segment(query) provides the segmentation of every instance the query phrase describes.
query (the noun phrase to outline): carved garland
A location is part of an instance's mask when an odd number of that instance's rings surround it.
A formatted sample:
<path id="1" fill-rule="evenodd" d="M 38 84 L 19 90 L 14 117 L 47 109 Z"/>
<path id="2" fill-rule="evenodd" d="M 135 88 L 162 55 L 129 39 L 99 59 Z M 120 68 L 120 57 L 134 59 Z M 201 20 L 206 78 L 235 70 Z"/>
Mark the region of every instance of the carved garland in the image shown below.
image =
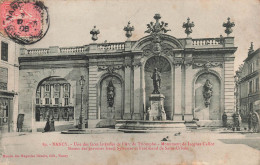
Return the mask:
<path id="1" fill-rule="evenodd" d="M 208 61 L 205 63 L 206 62 L 202 63 L 203 62 L 199 63 L 193 63 L 193 69 L 199 68 L 203 68 L 207 69 L 215 67 L 221 67 L 222 69 L 223 65 L 222 62 L 212 62 Z"/>
<path id="2" fill-rule="evenodd" d="M 123 68 L 123 65 L 114 65 L 112 66 L 98 66 L 98 70 L 101 71 L 109 71 L 107 72 L 112 73 L 116 70 L 119 70 Z"/>

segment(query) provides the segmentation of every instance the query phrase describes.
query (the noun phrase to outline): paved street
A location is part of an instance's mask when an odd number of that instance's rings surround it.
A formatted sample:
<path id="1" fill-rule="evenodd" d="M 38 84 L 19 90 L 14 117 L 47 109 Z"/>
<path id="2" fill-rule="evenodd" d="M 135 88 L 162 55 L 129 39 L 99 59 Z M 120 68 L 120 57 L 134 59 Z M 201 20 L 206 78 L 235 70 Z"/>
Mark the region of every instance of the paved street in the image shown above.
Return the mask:
<path id="1" fill-rule="evenodd" d="M 100 134 L 61 134 L 58 132 L 43 133 L 9 134 L 4 134 L 1 140 L 2 146 L 1 164 L 23 165 L 32 164 L 40 164 L 44 165 L 59 164 L 65 165 L 70 164 L 87 165 L 91 164 L 95 165 L 104 164 L 112 165 L 139 164 L 148 164 L 169 165 L 173 164 L 216 165 L 234 164 L 239 165 L 255 165 L 259 164 L 260 154 L 260 134 L 221 134 L 217 132 L 213 132 L 205 131 L 186 132 L 176 136 L 173 134 L 162 133 L 152 134 L 132 134 L 122 133 Z M 170 140 L 164 143 L 160 140 L 168 135 Z M 15 155 L 20 156 L 15 158 Z"/>

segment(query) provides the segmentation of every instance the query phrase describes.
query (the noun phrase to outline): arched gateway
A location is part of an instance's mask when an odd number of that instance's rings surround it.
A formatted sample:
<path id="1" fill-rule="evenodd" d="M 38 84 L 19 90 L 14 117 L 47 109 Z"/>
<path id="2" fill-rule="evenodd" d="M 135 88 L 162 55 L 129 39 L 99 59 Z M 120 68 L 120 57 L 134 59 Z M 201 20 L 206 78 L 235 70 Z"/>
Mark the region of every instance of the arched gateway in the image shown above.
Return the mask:
<path id="1" fill-rule="evenodd" d="M 161 113 L 165 113 L 165 122 L 190 121 L 206 121 L 215 124 L 221 124 L 221 117 L 224 111 L 228 116 L 228 121 L 232 122 L 232 115 L 234 111 L 234 94 L 233 90 L 234 86 L 233 72 L 234 62 L 234 53 L 237 49 L 234 45 L 234 37 L 202 38 L 190 38 L 191 29 L 190 24 L 185 24 L 185 31 L 189 36 L 185 38 L 176 38 L 165 33 L 169 31 L 167 22 L 160 22 L 161 15 L 157 14 L 154 16 L 155 22 L 148 25 L 146 32 L 148 35 L 136 41 L 132 41 L 128 40 L 124 42 L 114 43 L 95 43 L 83 46 L 75 47 L 52 47 L 44 49 L 21 49 L 21 56 L 19 60 L 20 64 L 21 93 L 31 92 L 32 99 L 27 99 L 25 94 L 19 95 L 19 107 L 25 111 L 25 121 L 30 120 L 32 112 L 34 111 L 32 100 L 36 100 L 38 96 L 31 91 L 32 87 L 36 89 L 35 82 L 38 84 L 41 79 L 42 75 L 52 76 L 61 74 L 64 79 L 69 80 L 69 84 L 74 87 L 73 97 L 74 103 L 74 118 L 68 118 L 76 125 L 82 111 L 83 121 L 89 128 L 94 127 L 102 127 L 113 126 L 117 123 L 122 124 L 127 122 L 136 121 L 143 122 L 149 120 L 149 113 L 153 106 L 157 106 Z M 85 76 L 86 84 L 81 88 L 79 81 L 81 76 Z M 127 33 L 127 37 L 131 37 L 132 29 L 129 24 L 125 29 Z M 36 120 L 42 120 L 41 109 L 39 114 L 32 115 Z M 157 94 L 160 101 L 164 103 L 151 99 L 151 94 Z M 28 128 L 32 127 L 30 122 L 25 122 Z M 92 34 L 97 35 L 97 29 L 93 29 Z M 52 103 L 59 99 L 53 98 Z M 81 101 L 81 91 L 83 96 Z M 65 105 L 65 95 L 63 99 Z M 158 105 L 151 105 L 154 103 Z"/>

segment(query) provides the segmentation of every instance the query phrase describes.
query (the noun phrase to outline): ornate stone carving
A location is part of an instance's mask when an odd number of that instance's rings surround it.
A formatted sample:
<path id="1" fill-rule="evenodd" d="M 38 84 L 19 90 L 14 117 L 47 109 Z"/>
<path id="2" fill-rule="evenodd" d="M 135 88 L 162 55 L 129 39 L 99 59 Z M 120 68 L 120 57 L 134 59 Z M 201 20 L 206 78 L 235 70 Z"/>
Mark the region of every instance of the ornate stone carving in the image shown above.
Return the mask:
<path id="1" fill-rule="evenodd" d="M 150 24 L 147 24 L 147 28 L 149 28 L 144 32 L 147 33 L 153 34 L 156 33 L 166 33 L 171 30 L 166 28 L 168 28 L 168 23 L 166 23 L 162 21 L 161 22 L 160 24 L 159 19 L 161 19 L 161 18 L 160 14 L 155 14 L 154 19 L 156 20 L 155 24 L 154 22 L 150 22 Z"/>
<path id="2" fill-rule="evenodd" d="M 187 39 L 192 32 L 192 29 L 191 28 L 195 26 L 193 22 L 190 22 L 190 18 L 188 16 L 186 24 L 184 21 L 183 26 L 184 29 L 185 27 L 185 32 L 187 35 Z"/>
<path id="3" fill-rule="evenodd" d="M 112 66 L 98 66 L 98 70 L 104 71 L 104 70 L 109 72 L 110 73 L 114 72 L 115 70 L 119 70 L 123 68 L 123 66 L 121 65 L 114 65 Z"/>
<path id="4" fill-rule="evenodd" d="M 164 109 L 164 99 L 165 99 L 164 95 L 160 94 L 151 94 L 151 96 L 149 98 L 150 102 L 150 106 L 147 111 L 147 116 L 150 122 L 151 121 L 165 121 L 166 119 L 166 113 Z"/>
<path id="5" fill-rule="evenodd" d="M 175 66 L 180 66 L 184 64 L 184 59 L 180 58 L 178 58 L 174 59 L 174 62 L 173 62 Z"/>
<path id="6" fill-rule="evenodd" d="M 134 26 L 130 26 L 130 21 L 129 21 L 127 26 L 124 27 L 124 31 L 126 31 L 125 37 L 126 36 L 129 40 L 132 35 L 132 31 L 134 31 Z"/>
<path id="7" fill-rule="evenodd" d="M 153 73 L 151 77 L 152 80 L 153 78 L 153 83 L 154 89 L 152 93 L 153 94 L 160 94 L 159 90 L 161 86 L 161 76 L 157 69 L 158 68 L 155 68 Z"/>
<path id="8" fill-rule="evenodd" d="M 173 48 L 167 44 L 162 41 L 163 40 L 163 36 L 159 34 L 153 34 L 152 37 L 153 35 L 153 39 L 151 43 L 152 44 L 150 44 L 143 49 L 143 55 L 146 56 L 155 55 L 159 55 L 164 54 L 168 56 L 174 55 L 173 52 Z"/>
<path id="9" fill-rule="evenodd" d="M 185 60 L 184 60 L 183 64 L 186 66 L 191 66 L 193 63 L 192 59 L 187 59 Z"/>
<path id="10" fill-rule="evenodd" d="M 223 27 L 227 28 L 225 29 L 225 33 L 226 33 L 228 37 L 230 33 L 231 34 L 233 32 L 232 27 L 236 26 L 235 25 L 235 23 L 234 22 L 230 22 L 230 18 L 228 16 L 227 21 L 226 23 L 223 23 Z"/>
<path id="11" fill-rule="evenodd" d="M 203 68 L 207 69 L 215 67 L 223 67 L 223 66 L 222 62 L 212 62 L 208 61 L 206 62 L 195 62 L 193 63 L 193 67 L 194 69 L 199 68 Z"/>
<path id="12" fill-rule="evenodd" d="M 112 80 L 110 80 L 108 85 L 107 88 L 107 99 L 108 107 L 113 107 L 114 103 L 115 92 L 115 88 L 112 82 Z"/>
<path id="13" fill-rule="evenodd" d="M 92 40 L 95 41 L 98 39 L 97 35 L 101 33 L 100 32 L 96 27 L 95 25 L 94 27 L 90 32 L 90 33 L 92 36 Z"/>
<path id="14" fill-rule="evenodd" d="M 212 96 L 213 90 L 212 91 L 213 87 L 209 79 L 207 79 L 203 87 L 203 96 L 205 101 L 204 102 L 204 103 L 207 108 L 210 104 L 210 100 Z"/>

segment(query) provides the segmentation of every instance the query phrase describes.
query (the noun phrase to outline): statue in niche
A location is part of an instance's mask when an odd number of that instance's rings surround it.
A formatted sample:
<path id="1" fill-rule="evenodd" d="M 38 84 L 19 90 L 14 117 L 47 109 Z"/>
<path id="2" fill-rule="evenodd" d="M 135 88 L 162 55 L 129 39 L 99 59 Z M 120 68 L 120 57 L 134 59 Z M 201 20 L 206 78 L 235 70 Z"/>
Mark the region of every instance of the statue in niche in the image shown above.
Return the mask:
<path id="1" fill-rule="evenodd" d="M 152 76 L 150 77 L 153 79 L 153 83 L 154 89 L 152 93 L 153 94 L 160 94 L 159 90 L 161 85 L 161 77 L 160 79 L 161 76 L 157 69 L 158 68 L 155 68 Z"/>
<path id="2" fill-rule="evenodd" d="M 213 87 L 209 79 L 207 79 L 203 87 L 203 96 L 205 100 L 205 105 L 207 108 L 210 104 L 210 100 L 212 96 L 213 90 L 212 91 Z"/>
<path id="3" fill-rule="evenodd" d="M 108 107 L 113 107 L 114 103 L 115 92 L 115 88 L 112 82 L 112 80 L 110 80 L 108 85 L 107 88 L 107 97 Z"/>

